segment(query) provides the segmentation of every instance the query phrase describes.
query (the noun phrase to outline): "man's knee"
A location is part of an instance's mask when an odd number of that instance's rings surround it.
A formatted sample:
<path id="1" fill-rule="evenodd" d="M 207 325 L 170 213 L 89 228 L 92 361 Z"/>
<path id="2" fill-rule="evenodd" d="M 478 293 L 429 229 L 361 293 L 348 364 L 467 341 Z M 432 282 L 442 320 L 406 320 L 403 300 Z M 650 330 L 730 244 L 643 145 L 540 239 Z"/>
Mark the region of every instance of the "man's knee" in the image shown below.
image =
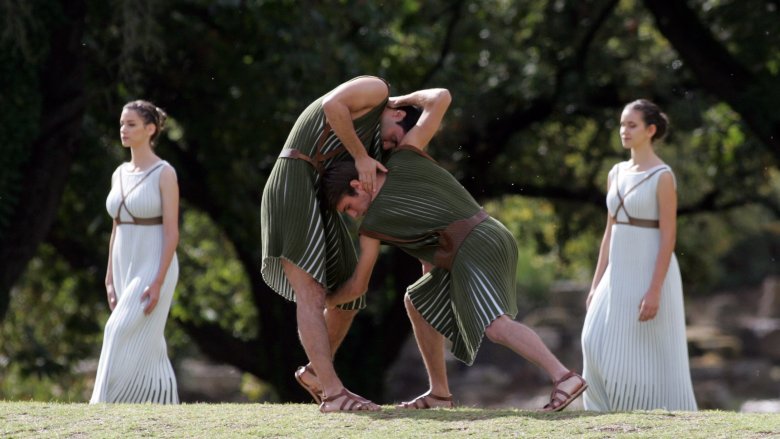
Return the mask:
<path id="1" fill-rule="evenodd" d="M 322 302 L 324 307 L 326 290 L 322 285 L 307 272 L 303 270 L 291 262 L 286 260 L 282 260 L 283 268 L 288 281 L 294 292 L 296 297 L 296 302 L 302 301 L 307 303 L 314 302 Z"/>
<path id="2" fill-rule="evenodd" d="M 495 343 L 501 343 L 505 339 L 506 325 L 505 319 L 509 318 L 506 315 L 502 315 L 494 320 L 486 327 L 485 332 L 486 337 L 490 340 Z"/>
<path id="3" fill-rule="evenodd" d="M 330 308 L 326 311 L 329 316 L 333 318 L 337 319 L 341 321 L 352 321 L 359 311 L 358 309 L 353 309 L 345 310 L 338 307 L 333 307 L 335 308 Z"/>
<path id="4" fill-rule="evenodd" d="M 410 293 L 406 293 L 404 296 L 404 304 L 407 310 L 408 311 L 412 311 L 417 312 L 417 310 L 413 303 L 409 294 Z"/>

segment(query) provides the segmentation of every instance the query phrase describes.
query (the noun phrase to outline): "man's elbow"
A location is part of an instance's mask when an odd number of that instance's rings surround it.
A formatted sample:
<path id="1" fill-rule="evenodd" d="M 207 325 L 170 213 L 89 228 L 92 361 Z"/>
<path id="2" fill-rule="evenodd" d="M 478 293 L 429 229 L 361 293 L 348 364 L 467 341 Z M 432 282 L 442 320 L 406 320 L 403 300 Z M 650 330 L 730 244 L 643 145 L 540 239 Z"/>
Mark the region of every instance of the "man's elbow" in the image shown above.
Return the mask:
<path id="1" fill-rule="evenodd" d="M 452 99 L 451 95 L 448 89 L 443 88 L 439 88 L 437 92 L 437 101 L 441 103 L 443 105 L 447 105 L 447 106 L 451 103 Z"/>
<path id="2" fill-rule="evenodd" d="M 327 115 L 332 115 L 337 109 L 342 104 L 338 100 L 334 95 L 328 95 L 323 98 L 322 105 L 323 112 Z"/>

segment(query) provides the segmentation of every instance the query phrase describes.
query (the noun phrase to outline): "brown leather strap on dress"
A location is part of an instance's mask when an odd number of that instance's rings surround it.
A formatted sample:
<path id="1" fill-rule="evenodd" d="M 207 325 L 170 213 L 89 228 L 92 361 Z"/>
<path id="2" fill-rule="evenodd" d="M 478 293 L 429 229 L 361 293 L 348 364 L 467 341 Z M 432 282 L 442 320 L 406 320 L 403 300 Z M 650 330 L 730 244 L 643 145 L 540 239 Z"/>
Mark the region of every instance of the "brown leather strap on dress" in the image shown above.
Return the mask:
<path id="1" fill-rule="evenodd" d="M 321 176 L 324 172 L 324 166 L 325 162 L 345 150 L 345 147 L 341 144 L 327 153 L 323 154 L 322 152 L 322 148 L 332 130 L 330 125 L 326 122 L 316 144 L 315 150 L 313 158 L 304 154 L 296 149 L 283 149 L 278 157 L 285 158 L 298 159 L 303 160 L 310 164 Z"/>
<path id="2" fill-rule="evenodd" d="M 443 230 L 439 232 L 439 246 L 434 254 L 433 265 L 447 270 L 451 270 L 453 262 L 462 243 L 470 233 L 477 225 L 486 220 L 490 216 L 483 210 L 481 210 L 469 218 L 452 222 Z"/>
<path id="3" fill-rule="evenodd" d="M 618 224 L 630 225 L 638 227 L 649 228 L 659 228 L 659 221 L 646 219 L 635 218 L 630 215 L 624 205 L 626 196 L 640 185 L 650 179 L 654 175 L 660 171 L 668 168 L 663 166 L 649 174 L 633 186 L 623 195 L 620 194 L 618 183 L 619 168 L 616 168 L 615 183 L 616 193 L 620 201 L 612 218 Z M 622 209 L 629 221 L 618 221 L 618 212 Z"/>
<path id="4" fill-rule="evenodd" d="M 147 171 L 145 175 L 126 193 L 124 191 L 122 179 L 122 170 L 120 166 L 119 170 L 120 174 L 119 173 L 120 193 L 122 198 L 115 217 L 114 218 L 114 224 L 117 225 L 129 224 L 140 225 L 157 225 L 162 224 L 163 216 L 148 218 L 136 218 L 128 208 L 126 204 L 127 196 L 134 190 L 150 175 L 157 169 L 162 167 L 165 162 L 161 162 Z M 123 206 L 126 211 L 131 217 L 133 221 L 121 221 L 121 210 Z"/>
<path id="5" fill-rule="evenodd" d="M 147 218 L 138 218 L 133 216 L 131 221 L 122 221 L 118 218 L 114 218 L 114 224 L 118 225 L 129 224 L 146 226 L 153 225 L 159 225 L 163 224 L 163 216 Z"/>
<path id="6" fill-rule="evenodd" d="M 279 157 L 283 158 L 287 158 L 304 160 L 316 169 L 317 166 L 314 160 L 310 157 L 302 153 L 296 149 L 283 149 L 280 154 Z"/>
<path id="7" fill-rule="evenodd" d="M 628 217 L 628 222 L 620 221 L 615 220 L 617 224 L 631 225 L 633 226 L 647 228 L 659 228 L 659 221 L 657 220 L 640 219 L 638 218 Z"/>

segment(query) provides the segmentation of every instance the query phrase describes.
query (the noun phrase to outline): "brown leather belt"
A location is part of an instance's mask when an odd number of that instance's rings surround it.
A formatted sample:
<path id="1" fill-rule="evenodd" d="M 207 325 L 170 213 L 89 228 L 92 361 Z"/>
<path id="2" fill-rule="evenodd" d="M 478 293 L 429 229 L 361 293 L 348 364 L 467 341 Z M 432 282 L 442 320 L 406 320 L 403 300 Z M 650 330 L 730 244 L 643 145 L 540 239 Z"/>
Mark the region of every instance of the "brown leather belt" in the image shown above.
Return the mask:
<path id="1" fill-rule="evenodd" d="M 659 228 L 659 220 L 636 219 L 638 218 L 629 217 L 628 222 L 620 221 L 615 220 L 617 224 L 630 225 L 638 227 L 649 228 Z"/>
<path id="2" fill-rule="evenodd" d="M 486 220 L 489 216 L 483 209 L 469 218 L 452 222 L 443 230 L 439 234 L 439 246 L 434 254 L 433 261 L 433 265 L 450 271 L 460 246 L 473 229 L 479 224 Z"/>
<path id="3" fill-rule="evenodd" d="M 327 153 L 322 154 L 322 149 L 329 135 L 332 131 L 330 125 L 326 122 L 316 144 L 313 158 L 294 148 L 287 149 L 283 149 L 278 157 L 282 158 L 299 159 L 307 162 L 321 175 L 324 171 L 324 163 L 334 157 L 346 149 L 342 143 L 335 148 Z"/>
<path id="4" fill-rule="evenodd" d="M 117 225 L 129 224 L 146 226 L 151 225 L 159 225 L 163 224 L 163 216 L 147 218 L 139 218 L 133 217 L 132 221 L 122 221 L 118 218 L 114 218 L 114 224 Z"/>
<path id="5" fill-rule="evenodd" d="M 278 157 L 285 158 L 298 159 L 306 161 L 310 164 L 316 169 L 317 165 L 314 160 L 310 157 L 302 153 L 296 149 L 283 149 Z"/>

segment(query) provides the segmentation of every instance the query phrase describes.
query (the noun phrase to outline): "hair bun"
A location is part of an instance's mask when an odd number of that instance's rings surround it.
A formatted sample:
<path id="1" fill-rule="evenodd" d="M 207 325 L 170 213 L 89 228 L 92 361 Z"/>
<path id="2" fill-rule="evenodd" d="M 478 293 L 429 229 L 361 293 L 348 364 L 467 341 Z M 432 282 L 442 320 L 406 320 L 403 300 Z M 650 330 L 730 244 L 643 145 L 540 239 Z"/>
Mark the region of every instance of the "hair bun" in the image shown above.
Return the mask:
<path id="1" fill-rule="evenodd" d="M 159 130 L 163 130 L 168 117 L 167 113 L 162 109 L 159 107 L 155 106 L 155 108 L 158 118 L 158 126 Z"/>

